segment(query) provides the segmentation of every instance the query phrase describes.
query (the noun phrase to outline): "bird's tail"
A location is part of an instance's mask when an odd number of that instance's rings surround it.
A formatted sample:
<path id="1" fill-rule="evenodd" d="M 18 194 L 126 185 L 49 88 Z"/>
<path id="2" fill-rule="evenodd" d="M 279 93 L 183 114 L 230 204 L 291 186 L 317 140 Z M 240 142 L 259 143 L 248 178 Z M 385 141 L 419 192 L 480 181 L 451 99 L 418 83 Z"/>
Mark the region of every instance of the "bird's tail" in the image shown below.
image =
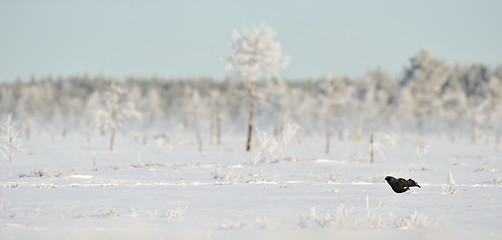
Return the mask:
<path id="1" fill-rule="evenodd" d="M 407 182 L 409 187 L 413 187 L 415 186 L 421 188 L 418 184 L 417 182 L 416 182 L 412 179 L 408 179 Z"/>

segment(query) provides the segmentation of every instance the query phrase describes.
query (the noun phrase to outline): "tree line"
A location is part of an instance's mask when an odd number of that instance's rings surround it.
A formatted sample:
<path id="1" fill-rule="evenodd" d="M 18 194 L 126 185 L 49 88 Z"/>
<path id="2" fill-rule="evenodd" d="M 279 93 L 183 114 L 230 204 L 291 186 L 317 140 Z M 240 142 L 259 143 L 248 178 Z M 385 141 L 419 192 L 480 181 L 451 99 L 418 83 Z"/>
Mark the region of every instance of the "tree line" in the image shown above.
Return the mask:
<path id="1" fill-rule="evenodd" d="M 490 135 L 500 139 L 502 116 L 502 64 L 494 68 L 484 64 L 454 65 L 440 58 L 434 57 L 426 50 L 422 50 L 410 59 L 401 76 L 392 76 L 384 69 L 371 70 L 362 76 L 355 77 L 332 75 L 319 79 L 289 80 L 271 76 L 256 80 L 256 126 L 262 129 L 268 129 L 277 135 L 287 123 L 295 123 L 301 126 L 302 135 L 322 134 L 335 135 L 342 139 L 354 134 L 361 128 L 366 134 L 372 127 L 385 131 L 414 131 L 424 134 L 431 132 L 447 133 L 453 138 L 460 136 L 469 136 L 474 143 L 480 135 Z M 103 108 L 107 90 L 115 83 L 124 89 L 124 99 L 118 101 L 132 103 L 140 118 L 123 119 L 121 130 L 154 131 L 174 132 L 180 130 L 197 132 L 199 136 L 210 137 L 212 142 L 223 133 L 244 134 L 249 117 L 249 96 L 245 82 L 229 78 L 217 80 L 206 77 L 195 79 L 134 78 L 113 79 L 102 76 L 73 76 L 64 78 L 48 76 L 28 81 L 17 81 L 0 84 L 0 111 L 2 115 L 13 114 L 13 119 L 19 123 L 22 135 L 28 137 L 35 132 L 50 129 L 65 134 L 70 130 L 92 132 L 110 130 L 100 129 L 98 111 Z"/>

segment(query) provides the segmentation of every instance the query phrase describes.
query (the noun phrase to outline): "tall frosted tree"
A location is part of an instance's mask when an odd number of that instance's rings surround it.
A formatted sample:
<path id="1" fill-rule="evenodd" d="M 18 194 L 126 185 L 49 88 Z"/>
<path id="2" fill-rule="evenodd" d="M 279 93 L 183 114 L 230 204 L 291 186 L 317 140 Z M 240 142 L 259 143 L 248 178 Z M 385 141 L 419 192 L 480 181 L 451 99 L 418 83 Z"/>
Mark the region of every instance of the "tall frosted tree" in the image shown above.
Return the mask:
<path id="1" fill-rule="evenodd" d="M 275 40 L 276 32 L 264 23 L 257 26 L 253 26 L 249 31 L 246 27 L 241 35 L 237 30 L 233 31 L 232 39 L 230 43 L 233 52 L 232 56 L 226 59 L 226 70 L 234 74 L 240 79 L 244 80 L 249 93 L 250 105 L 249 113 L 248 130 L 247 145 L 246 150 L 250 152 L 254 117 L 254 113 L 256 94 L 256 81 L 265 74 L 271 74 L 276 75 L 278 70 L 287 67 L 289 63 L 289 57 L 282 56 L 281 46 L 279 42 Z"/>
<path id="2" fill-rule="evenodd" d="M 110 144 L 109 148 L 113 152 L 115 139 L 116 132 L 122 125 L 124 120 L 130 118 L 137 118 L 141 117 L 141 113 L 137 111 L 133 102 L 129 101 L 127 97 L 127 91 L 124 87 L 119 86 L 113 81 L 110 86 L 105 93 L 102 99 L 102 102 L 99 108 L 97 109 L 96 114 L 97 121 L 99 126 L 105 130 L 110 130 Z"/>

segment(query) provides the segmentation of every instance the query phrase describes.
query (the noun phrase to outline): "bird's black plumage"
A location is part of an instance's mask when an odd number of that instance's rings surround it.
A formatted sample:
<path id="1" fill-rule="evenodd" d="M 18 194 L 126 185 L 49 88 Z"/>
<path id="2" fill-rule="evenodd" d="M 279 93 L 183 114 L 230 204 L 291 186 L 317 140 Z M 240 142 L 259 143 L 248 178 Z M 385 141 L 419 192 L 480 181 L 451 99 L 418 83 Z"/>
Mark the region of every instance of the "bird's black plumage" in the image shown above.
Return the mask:
<path id="1" fill-rule="evenodd" d="M 397 178 L 397 179 L 391 176 L 386 176 L 385 179 L 391 187 L 395 193 L 402 193 L 408 191 L 410 187 L 416 187 L 414 186 L 421 188 L 418 184 L 418 183 L 411 179 L 406 180 L 402 178 Z"/>

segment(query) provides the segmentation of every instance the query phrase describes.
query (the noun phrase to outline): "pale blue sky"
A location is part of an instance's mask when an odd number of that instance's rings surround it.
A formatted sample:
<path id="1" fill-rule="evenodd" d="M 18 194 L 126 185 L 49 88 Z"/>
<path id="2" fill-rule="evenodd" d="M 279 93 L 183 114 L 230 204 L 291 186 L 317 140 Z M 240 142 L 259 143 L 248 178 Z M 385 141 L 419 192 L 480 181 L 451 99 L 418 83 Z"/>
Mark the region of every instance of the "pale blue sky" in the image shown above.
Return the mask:
<path id="1" fill-rule="evenodd" d="M 220 79 L 226 76 L 221 58 L 231 54 L 229 43 L 233 28 L 242 31 L 244 26 L 257 25 L 263 21 L 276 30 L 284 54 L 291 56 L 291 65 L 278 73 L 289 79 L 299 79 L 325 77 L 329 72 L 342 75 L 361 76 L 369 69 L 381 66 L 394 75 L 400 74 L 410 58 L 422 48 L 428 48 L 434 56 L 442 57 L 452 63 L 485 63 L 492 66 L 502 63 L 502 1 L 492 0 L 474 1 L 454 0 L 432 1 L 326 1 L 268 0 L 240 1 L 235 0 L 195 1 L 160 1 L 88 0 L 84 1 L 50 0 L 46 1 L 0 0 L 0 82 L 12 81 L 18 77 L 27 80 L 32 74 L 37 78 L 51 74 L 55 77 L 88 74 L 93 76 L 98 74 L 118 78 L 128 75 L 144 77 L 156 76 L 169 78 L 209 76 Z"/>

